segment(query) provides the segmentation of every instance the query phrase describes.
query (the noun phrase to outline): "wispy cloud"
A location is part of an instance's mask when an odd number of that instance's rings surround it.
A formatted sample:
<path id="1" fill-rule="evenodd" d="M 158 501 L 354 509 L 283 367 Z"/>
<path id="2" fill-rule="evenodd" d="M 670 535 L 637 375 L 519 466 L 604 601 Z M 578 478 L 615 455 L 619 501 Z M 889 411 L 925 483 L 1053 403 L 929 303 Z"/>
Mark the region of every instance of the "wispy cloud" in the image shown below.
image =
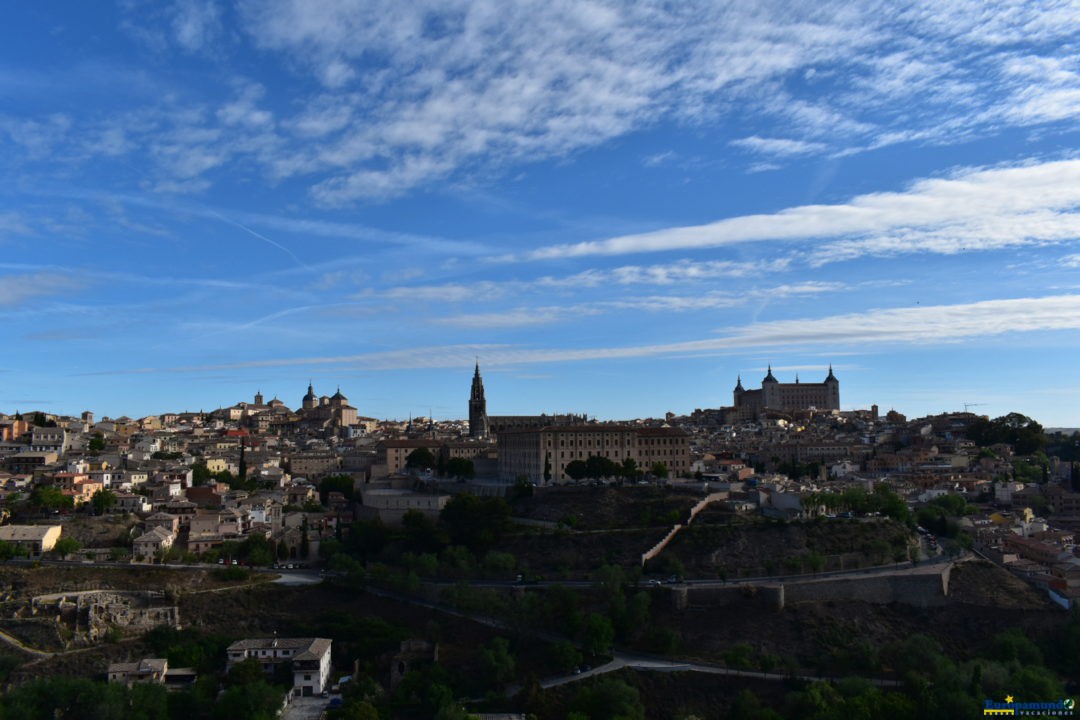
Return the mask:
<path id="1" fill-rule="evenodd" d="M 39 273 L 0 276 L 0 307 L 15 307 L 23 304 L 35 298 L 66 293 L 81 287 L 82 283 L 70 275 L 43 272 Z"/>
<path id="2" fill-rule="evenodd" d="M 964 8 L 915 2 L 885 6 L 827 2 L 804 5 L 767 1 L 749 4 L 687 0 L 676 4 L 502 3 L 497 0 L 398 3 L 384 0 L 359 5 L 351 0 L 241 2 L 234 12 L 211 0 L 181 0 L 161 4 L 126 0 L 123 29 L 156 52 L 216 56 L 251 42 L 273 63 L 318 82 L 312 89 L 267 86 L 230 75 L 205 92 L 168 88 L 156 102 L 72 118 L 59 112 L 38 117 L 0 119 L 0 127 L 32 160 L 140 156 L 153 163 L 158 190 L 180 193 L 204 192 L 225 164 L 244 163 L 276 182 L 299 178 L 318 202 L 344 206 L 365 199 L 394 197 L 439 180 L 494 176 L 514 165 L 565 157 L 663 122 L 703 125 L 728 118 L 745 118 L 766 130 L 732 141 L 731 146 L 750 155 L 745 168 L 760 171 L 784 160 L 819 153 L 841 155 L 901 143 L 944 143 L 997 133 L 1006 128 L 1069 122 L 1080 114 L 1080 77 L 1070 43 L 1075 10 L 1068 4 L 998 2 Z M 645 162 L 666 161 L 662 153 Z"/>
<path id="3" fill-rule="evenodd" d="M 883 309 L 827 317 L 768 322 L 722 329 L 719 337 L 664 344 L 582 348 L 527 348 L 503 345 L 458 345 L 413 348 L 386 352 L 338 356 L 267 359 L 216 365 L 109 370 L 89 374 L 203 372 L 245 368 L 308 366 L 347 364 L 370 370 L 391 370 L 416 368 L 468 367 L 476 355 L 483 355 L 487 367 L 596 360 L 730 352 L 758 348 L 827 345 L 842 351 L 847 345 L 884 346 L 946 344 L 1013 333 L 1080 330 L 1080 294 L 1043 297 L 994 300 L 965 304 Z"/>
<path id="4" fill-rule="evenodd" d="M 820 152 L 828 148 L 824 143 L 780 138 L 764 138 L 756 135 L 730 141 L 731 145 L 753 153 L 780 156 L 794 156 Z"/>
<path id="5" fill-rule="evenodd" d="M 962 170 L 947 178 L 919 180 L 904 192 L 875 193 L 856 197 L 846 204 L 797 206 L 773 214 L 733 217 L 705 225 L 681 227 L 602 240 L 540 248 L 517 259 L 540 260 L 597 255 L 614 255 L 710 248 L 767 240 L 795 241 L 822 238 L 844 238 L 830 250 L 840 256 L 874 252 L 887 248 L 889 252 L 957 252 L 974 243 L 981 249 L 1002 248 L 1026 244 L 1059 242 L 1080 235 L 1080 160 L 1064 160 L 1013 167 Z M 907 236 L 904 242 L 890 241 L 888 234 Z"/>

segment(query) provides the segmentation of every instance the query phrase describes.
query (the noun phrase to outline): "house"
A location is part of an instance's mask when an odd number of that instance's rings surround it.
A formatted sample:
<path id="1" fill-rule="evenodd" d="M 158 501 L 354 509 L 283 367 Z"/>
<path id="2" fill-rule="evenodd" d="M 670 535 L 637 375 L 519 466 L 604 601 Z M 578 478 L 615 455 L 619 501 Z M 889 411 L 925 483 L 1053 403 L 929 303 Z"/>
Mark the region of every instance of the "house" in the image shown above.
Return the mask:
<path id="1" fill-rule="evenodd" d="M 177 516 L 162 512 L 158 512 L 151 515 L 144 520 L 145 531 L 149 531 L 156 527 L 161 527 L 171 533 L 178 533 L 180 524 Z"/>
<path id="2" fill-rule="evenodd" d="M 294 691 L 297 695 L 308 696 L 318 695 L 329 687 L 331 639 L 322 638 L 275 638 L 247 639 L 235 642 L 227 648 L 227 670 L 249 658 L 258 659 L 265 673 L 272 674 L 280 663 L 292 662 L 294 681 Z"/>
<path id="3" fill-rule="evenodd" d="M 155 683 L 164 684 L 169 662 L 163 658 L 145 658 L 139 661 L 127 663 L 111 663 L 108 668 L 108 682 L 123 682 L 130 687 L 134 683 Z"/>
<path id="4" fill-rule="evenodd" d="M 159 526 L 151 529 L 133 541 L 132 552 L 133 561 L 145 560 L 150 561 L 160 553 L 164 552 L 171 548 L 176 538 L 175 534 Z"/>
<path id="5" fill-rule="evenodd" d="M 181 690 L 188 689 L 193 685 L 198 676 L 193 668 L 169 668 L 167 660 L 163 658 L 145 658 L 135 662 L 111 663 L 108 667 L 108 682 L 125 683 L 129 687 L 135 683 L 150 683 L 163 684 L 170 690 Z"/>
<path id="6" fill-rule="evenodd" d="M 115 511 L 123 513 L 146 513 L 151 511 L 152 507 L 149 501 L 143 496 L 138 494 L 125 492 L 116 492 L 116 500 Z"/>
<path id="7" fill-rule="evenodd" d="M 62 532 L 62 525 L 7 525 L 0 527 L 0 541 L 4 541 L 29 550 L 31 556 L 38 556 L 53 549 Z"/>

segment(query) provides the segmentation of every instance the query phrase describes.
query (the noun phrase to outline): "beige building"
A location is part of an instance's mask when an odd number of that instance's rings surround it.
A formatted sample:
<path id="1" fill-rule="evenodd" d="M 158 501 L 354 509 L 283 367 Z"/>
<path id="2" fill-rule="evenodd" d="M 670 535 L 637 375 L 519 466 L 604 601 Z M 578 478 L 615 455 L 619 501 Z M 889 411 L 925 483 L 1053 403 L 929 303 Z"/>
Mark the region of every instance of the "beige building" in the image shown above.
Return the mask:
<path id="1" fill-rule="evenodd" d="M 661 463 L 668 469 L 668 477 L 676 477 L 690 472 L 690 453 L 689 436 L 684 432 L 675 428 L 662 427 L 658 428 L 644 428 L 637 431 L 637 464 L 644 472 L 650 472 L 655 463 Z"/>
<path id="2" fill-rule="evenodd" d="M 0 540 L 29 550 L 31 556 L 38 556 L 53 549 L 62 532 L 62 525 L 6 525 L 0 527 Z"/>
<path id="3" fill-rule="evenodd" d="M 437 495 L 416 493 L 401 489 L 372 489 L 363 491 L 362 500 L 365 508 L 369 508 L 376 511 L 381 521 L 388 524 L 399 524 L 406 513 L 410 511 L 420 512 L 432 518 L 436 518 L 449 500 L 451 496 L 442 494 Z"/>
<path id="4" fill-rule="evenodd" d="M 332 452 L 321 452 L 319 453 L 299 453 L 288 457 L 289 471 L 293 477 L 317 478 L 326 475 L 335 473 L 342 468 L 342 457 Z"/>
<path id="5" fill-rule="evenodd" d="M 499 460 L 499 476 L 505 479 L 512 479 L 523 476 L 535 483 L 561 483 L 570 480 L 565 471 L 567 464 L 576 460 L 584 461 L 591 456 L 605 457 L 619 464 L 629 458 L 633 459 L 641 470 L 648 471 L 654 462 L 663 462 L 668 468 L 670 475 L 686 472 L 690 466 L 689 439 L 682 431 L 672 428 L 637 428 L 621 425 L 588 424 L 590 425 L 558 426 L 503 431 L 498 438 Z M 550 482 L 545 479 L 546 471 L 550 473 Z"/>

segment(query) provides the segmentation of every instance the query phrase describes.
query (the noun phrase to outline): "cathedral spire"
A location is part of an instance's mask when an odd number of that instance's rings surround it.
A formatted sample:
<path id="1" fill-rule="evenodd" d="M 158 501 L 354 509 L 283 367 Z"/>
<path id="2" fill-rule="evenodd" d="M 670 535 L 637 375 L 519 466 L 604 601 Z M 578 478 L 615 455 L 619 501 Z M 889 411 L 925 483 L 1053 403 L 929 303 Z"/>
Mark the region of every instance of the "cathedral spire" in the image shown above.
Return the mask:
<path id="1" fill-rule="evenodd" d="M 469 410 L 469 436 L 473 438 L 486 439 L 489 432 L 489 428 L 484 388 L 477 357 L 468 406 Z"/>

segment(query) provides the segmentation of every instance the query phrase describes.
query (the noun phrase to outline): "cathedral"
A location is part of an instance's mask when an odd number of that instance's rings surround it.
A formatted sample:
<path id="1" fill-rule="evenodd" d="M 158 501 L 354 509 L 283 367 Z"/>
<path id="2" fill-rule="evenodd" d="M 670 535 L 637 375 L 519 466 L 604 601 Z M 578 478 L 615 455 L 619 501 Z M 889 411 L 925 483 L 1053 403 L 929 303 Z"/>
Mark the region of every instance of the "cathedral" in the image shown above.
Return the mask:
<path id="1" fill-rule="evenodd" d="M 734 407 L 743 415 L 755 415 L 770 410 L 788 413 L 807 409 L 828 410 L 840 410 L 839 383 L 830 364 L 828 374 L 822 383 L 801 383 L 796 375 L 795 383 L 781 383 L 774 377 L 770 365 L 759 390 L 745 390 L 739 376 L 734 392 Z"/>
<path id="2" fill-rule="evenodd" d="M 481 377 L 477 359 L 468 406 L 469 410 L 469 437 L 476 439 L 488 439 L 490 433 L 483 382 Z"/>
<path id="3" fill-rule="evenodd" d="M 333 396 L 316 396 L 313 390 L 313 386 L 309 383 L 308 391 L 302 400 L 302 408 L 297 412 L 307 425 L 317 425 L 321 427 L 345 427 L 353 425 L 357 422 L 357 409 L 349 404 L 347 398 L 341 393 L 340 387 Z"/>

